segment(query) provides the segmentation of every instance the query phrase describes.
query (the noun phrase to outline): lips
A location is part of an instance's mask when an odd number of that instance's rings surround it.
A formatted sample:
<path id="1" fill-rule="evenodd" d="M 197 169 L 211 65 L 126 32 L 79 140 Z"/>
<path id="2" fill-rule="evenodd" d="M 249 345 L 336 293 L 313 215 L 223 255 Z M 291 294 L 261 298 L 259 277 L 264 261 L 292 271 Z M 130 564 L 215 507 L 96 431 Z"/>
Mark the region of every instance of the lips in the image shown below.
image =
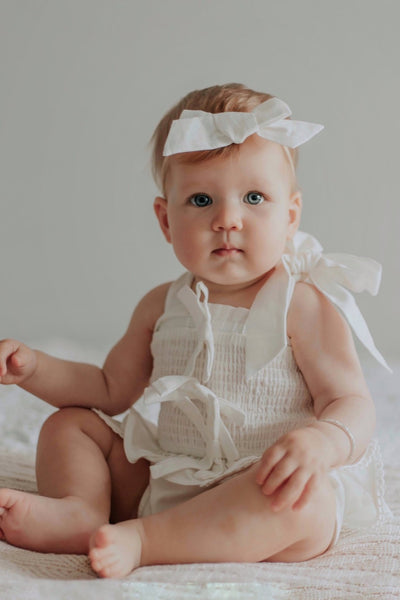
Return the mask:
<path id="1" fill-rule="evenodd" d="M 239 253 L 244 252 L 241 249 L 233 247 L 226 247 L 224 246 L 213 251 L 213 253 L 219 256 L 233 256 Z"/>

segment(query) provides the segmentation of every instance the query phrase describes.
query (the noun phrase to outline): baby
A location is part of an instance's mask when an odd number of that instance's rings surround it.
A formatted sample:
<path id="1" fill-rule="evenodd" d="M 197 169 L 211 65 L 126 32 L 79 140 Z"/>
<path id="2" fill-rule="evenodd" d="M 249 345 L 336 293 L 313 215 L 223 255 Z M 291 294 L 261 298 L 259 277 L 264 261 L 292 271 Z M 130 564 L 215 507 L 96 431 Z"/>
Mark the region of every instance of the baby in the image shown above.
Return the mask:
<path id="1" fill-rule="evenodd" d="M 9 489 L 0 490 L 0 538 L 16 546 L 43 552 L 88 553 L 92 568 L 100 577 L 123 577 L 141 565 L 205 562 L 303 561 L 324 553 L 336 542 L 342 527 L 369 527 L 384 517 L 378 448 L 372 437 L 375 425 L 374 407 L 356 353 L 349 324 L 371 353 L 386 366 L 348 289 L 377 293 L 381 269 L 375 261 L 342 254 L 325 255 L 315 238 L 299 231 L 303 198 L 296 182 L 297 147 L 322 130 L 322 126 L 290 119 L 291 109 L 279 99 L 233 83 L 191 92 L 164 116 L 153 135 L 153 168 L 162 193 L 153 204 L 161 230 L 186 272 L 175 282 L 163 284 L 149 292 L 137 305 L 124 336 L 112 349 L 102 367 L 61 360 L 11 339 L 0 341 L 0 383 L 18 385 L 59 409 L 42 426 L 37 449 L 37 495 Z M 123 422 L 112 417 L 130 409 Z"/>

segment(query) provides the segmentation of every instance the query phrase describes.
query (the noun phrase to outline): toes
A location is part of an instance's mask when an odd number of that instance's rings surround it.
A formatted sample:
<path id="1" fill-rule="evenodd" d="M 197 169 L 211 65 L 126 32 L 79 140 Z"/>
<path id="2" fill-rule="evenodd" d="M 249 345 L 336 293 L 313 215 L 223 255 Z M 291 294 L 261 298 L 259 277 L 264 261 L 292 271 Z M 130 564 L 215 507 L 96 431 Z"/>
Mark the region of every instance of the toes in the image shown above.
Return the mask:
<path id="1" fill-rule="evenodd" d="M 101 577 L 114 577 L 118 576 L 118 567 L 119 561 L 115 556 L 111 555 L 107 555 L 105 556 L 98 553 L 89 553 L 89 557 L 92 569 Z"/>
<path id="2" fill-rule="evenodd" d="M 106 549 L 102 549 L 94 548 L 89 551 L 89 558 L 93 564 L 93 562 L 95 562 L 101 565 L 105 564 L 113 558 L 114 554 L 112 550 Z"/>
<path id="3" fill-rule="evenodd" d="M 101 557 L 94 556 L 90 551 L 89 556 L 89 558 L 90 564 L 92 568 L 96 573 L 100 574 L 100 572 L 103 567 L 103 562 L 101 558 Z"/>
<path id="4" fill-rule="evenodd" d="M 99 547 L 97 546 L 92 547 L 89 552 L 89 560 L 92 568 L 100 578 L 116 578 L 124 576 L 126 574 L 121 563 L 123 563 L 120 553 L 113 543 L 110 542 L 110 536 L 106 533 L 103 539 L 103 532 L 98 531 L 99 535 L 95 534 L 93 542 L 96 543 L 105 543 L 105 537 L 108 541 L 108 547 L 107 545 Z"/>
<path id="5" fill-rule="evenodd" d="M 115 560 L 102 567 L 98 573 L 100 577 L 105 578 L 119 578 L 123 577 L 128 574 L 129 571 L 125 570 L 123 565 L 122 565 L 120 560 L 115 559 Z"/>
<path id="6" fill-rule="evenodd" d="M 116 559 L 115 552 L 113 547 L 104 547 L 100 548 L 94 547 L 90 549 L 88 556 L 93 568 L 97 573 L 101 569 L 110 565 L 114 563 Z"/>
<path id="7" fill-rule="evenodd" d="M 105 578 L 120 578 L 124 576 L 123 572 L 118 568 L 118 565 L 114 565 L 116 566 L 112 566 L 105 568 L 99 573 L 100 577 Z"/>
<path id="8" fill-rule="evenodd" d="M 140 565 L 140 561 L 141 543 L 140 536 L 135 530 L 126 532 L 127 526 L 121 527 L 118 525 L 104 525 L 93 535 L 90 543 L 89 558 L 92 568 L 100 577 L 109 578 L 119 578 L 129 574 L 132 570 Z"/>
<path id="9" fill-rule="evenodd" d="M 6 509 L 10 508 L 10 490 L 6 488 L 2 488 L 0 491 L 0 515 L 5 514 L 3 513 L 7 510 Z"/>
<path id="10" fill-rule="evenodd" d="M 104 578 L 115 578 L 121 576 L 119 566 L 117 562 L 105 565 L 104 564 L 92 563 L 92 569 L 96 572 L 99 577 Z"/>
<path id="11" fill-rule="evenodd" d="M 104 525 L 98 529 L 92 536 L 90 542 L 90 547 L 94 549 L 95 548 L 105 548 L 111 543 L 112 539 L 112 526 L 108 525 Z"/>

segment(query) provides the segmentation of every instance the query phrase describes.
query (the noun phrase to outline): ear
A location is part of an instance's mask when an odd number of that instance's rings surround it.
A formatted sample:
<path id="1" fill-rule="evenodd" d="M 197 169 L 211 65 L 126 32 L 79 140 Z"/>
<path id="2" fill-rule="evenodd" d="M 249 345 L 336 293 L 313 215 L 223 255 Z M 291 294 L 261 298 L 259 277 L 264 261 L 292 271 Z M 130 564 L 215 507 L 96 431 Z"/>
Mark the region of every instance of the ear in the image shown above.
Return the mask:
<path id="1" fill-rule="evenodd" d="M 301 216 L 302 210 L 302 196 L 300 191 L 296 191 L 290 196 L 288 210 L 288 232 L 287 239 L 292 239 L 299 227 L 300 223 Z"/>
<path id="2" fill-rule="evenodd" d="M 153 205 L 155 213 L 162 231 L 168 243 L 171 243 L 171 238 L 168 217 L 168 210 L 167 208 L 168 204 L 166 199 L 162 197 L 156 197 Z"/>

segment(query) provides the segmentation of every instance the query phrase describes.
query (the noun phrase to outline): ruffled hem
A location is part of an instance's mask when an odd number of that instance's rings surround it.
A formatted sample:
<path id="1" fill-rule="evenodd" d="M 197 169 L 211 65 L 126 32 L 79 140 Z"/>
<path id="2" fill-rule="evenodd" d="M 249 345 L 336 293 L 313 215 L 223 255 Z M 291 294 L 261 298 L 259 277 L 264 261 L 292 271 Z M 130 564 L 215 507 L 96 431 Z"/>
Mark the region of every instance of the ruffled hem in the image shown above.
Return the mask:
<path id="1" fill-rule="evenodd" d="M 373 439 L 361 459 L 356 463 L 330 471 L 330 475 L 334 482 L 337 491 L 337 495 L 342 505 L 342 522 L 343 528 L 351 530 L 369 529 L 373 526 L 377 525 L 392 515 L 384 499 L 384 475 L 383 464 L 378 441 Z"/>

